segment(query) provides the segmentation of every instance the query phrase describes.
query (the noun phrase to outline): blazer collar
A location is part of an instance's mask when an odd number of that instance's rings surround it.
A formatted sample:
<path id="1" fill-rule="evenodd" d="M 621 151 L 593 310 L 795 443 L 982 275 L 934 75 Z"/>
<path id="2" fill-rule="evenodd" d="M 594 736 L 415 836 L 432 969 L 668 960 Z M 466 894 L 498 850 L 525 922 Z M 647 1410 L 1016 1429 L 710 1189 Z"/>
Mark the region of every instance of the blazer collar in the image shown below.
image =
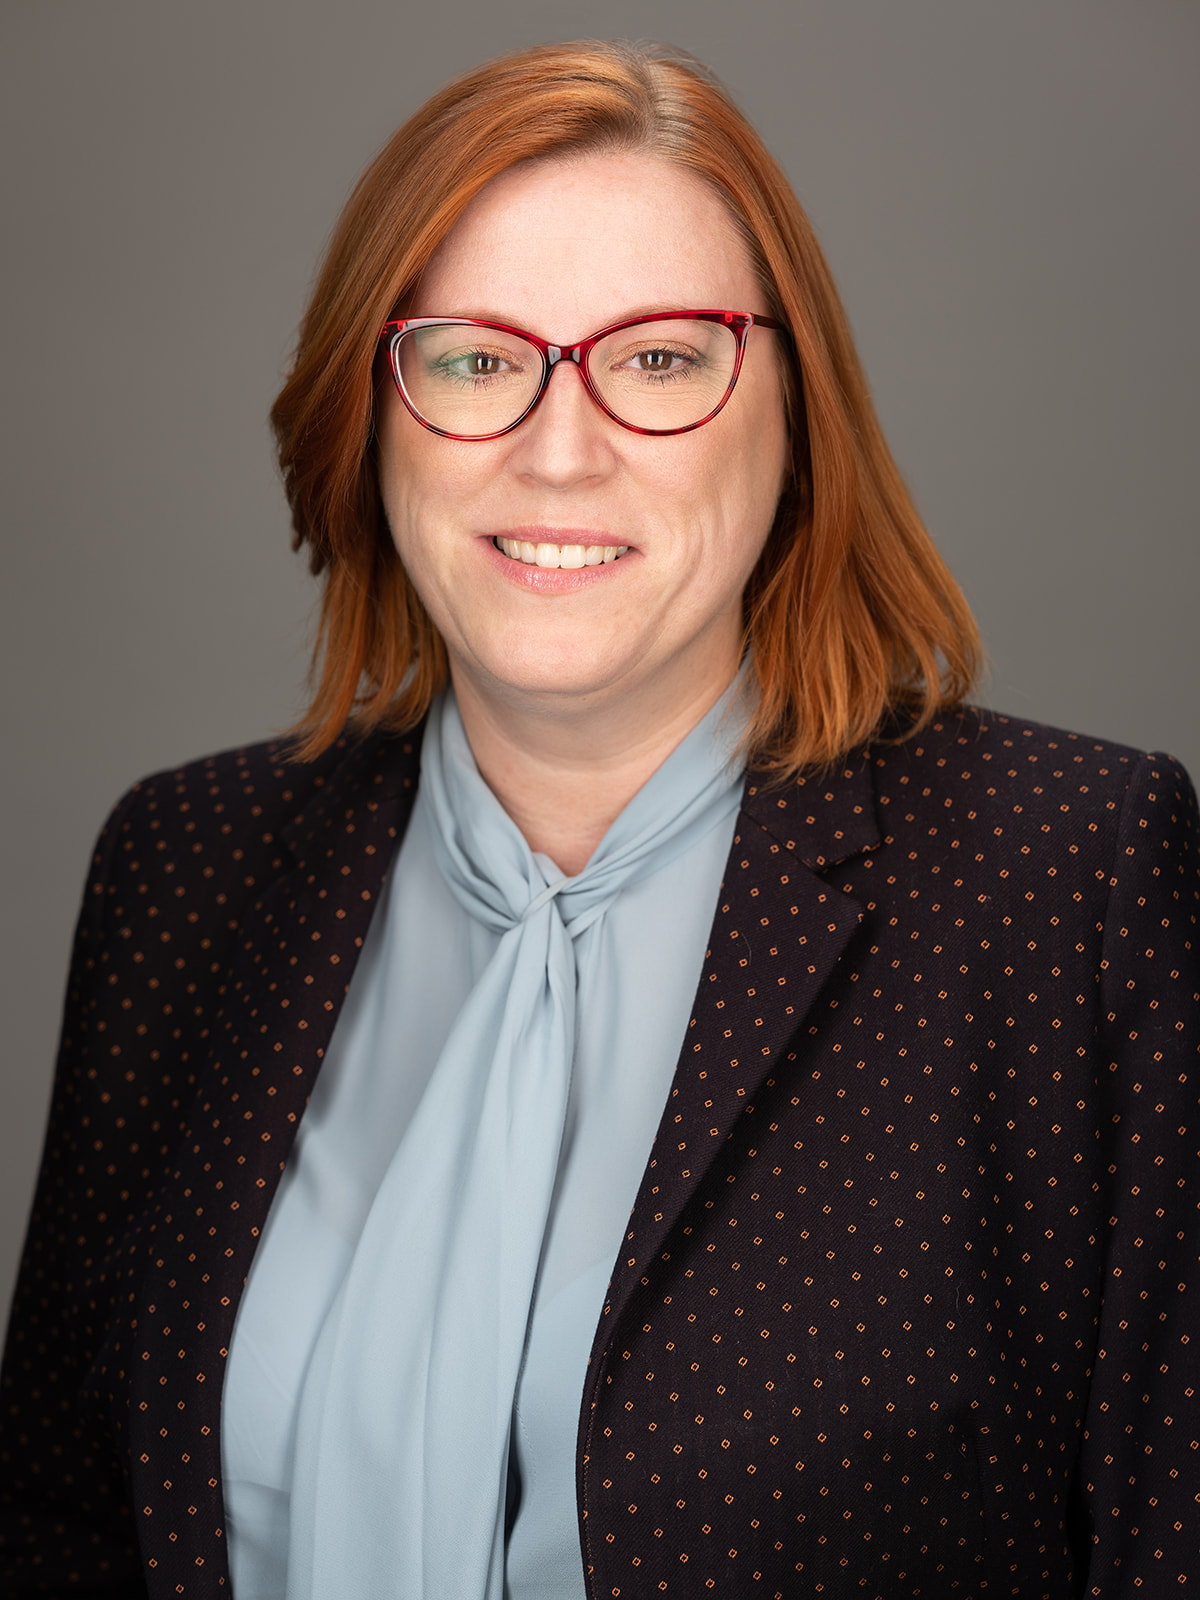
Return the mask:
<path id="1" fill-rule="evenodd" d="M 838 767 L 799 778 L 783 786 L 769 774 L 750 771 L 743 799 L 743 813 L 811 871 L 819 871 L 877 845 L 881 837 L 876 816 L 870 747 L 866 747 Z"/>
<path id="2" fill-rule="evenodd" d="M 818 871 L 879 844 L 880 832 L 875 812 L 871 746 L 865 747 L 839 766 L 781 783 L 772 773 L 750 770 L 742 799 L 742 812 L 808 868 Z M 346 752 L 328 776 L 316 779 L 314 791 L 301 810 L 280 831 L 298 865 L 305 865 L 327 832 L 359 806 L 373 816 L 384 813 L 403 825 L 416 792 L 422 731 L 421 726 L 403 738 L 340 739 L 336 748 Z"/>
<path id="3" fill-rule="evenodd" d="M 343 736 L 335 748 L 344 754 L 328 774 L 316 777 L 312 793 L 301 809 L 279 832 L 300 867 L 320 858 L 322 844 L 343 820 L 351 820 L 355 811 L 398 825 L 401 833 L 414 797 L 418 773 L 423 725 L 404 736 Z"/>

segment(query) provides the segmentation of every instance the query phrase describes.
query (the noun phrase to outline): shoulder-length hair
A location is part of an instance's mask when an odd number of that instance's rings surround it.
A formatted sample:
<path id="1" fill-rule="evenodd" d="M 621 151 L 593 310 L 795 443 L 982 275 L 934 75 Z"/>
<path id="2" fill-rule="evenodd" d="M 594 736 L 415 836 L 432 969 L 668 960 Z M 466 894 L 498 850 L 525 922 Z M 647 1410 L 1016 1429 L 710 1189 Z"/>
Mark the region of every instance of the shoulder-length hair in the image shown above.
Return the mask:
<path id="1" fill-rule="evenodd" d="M 395 134 L 358 182 L 333 234 L 299 337 L 292 371 L 271 412 L 295 534 L 324 585 L 312 699 L 297 754 L 309 758 L 330 744 L 352 716 L 362 729 L 414 726 L 447 678 L 446 650 L 396 554 L 381 501 L 373 439 L 379 329 L 409 292 L 468 204 L 490 180 L 519 163 L 598 152 L 649 154 L 698 173 L 720 195 L 745 238 L 769 310 L 789 331 L 785 402 L 791 442 L 791 474 L 767 541 L 744 596 L 744 625 L 760 692 L 746 750 L 755 767 L 787 774 L 833 762 L 876 732 L 887 714 L 903 710 L 902 724 L 915 728 L 968 691 L 980 664 L 979 640 L 968 608 L 915 511 L 880 430 L 835 286 L 810 224 L 779 166 L 721 86 L 695 59 L 665 47 L 588 41 L 533 48 L 483 65 L 444 87 Z"/>

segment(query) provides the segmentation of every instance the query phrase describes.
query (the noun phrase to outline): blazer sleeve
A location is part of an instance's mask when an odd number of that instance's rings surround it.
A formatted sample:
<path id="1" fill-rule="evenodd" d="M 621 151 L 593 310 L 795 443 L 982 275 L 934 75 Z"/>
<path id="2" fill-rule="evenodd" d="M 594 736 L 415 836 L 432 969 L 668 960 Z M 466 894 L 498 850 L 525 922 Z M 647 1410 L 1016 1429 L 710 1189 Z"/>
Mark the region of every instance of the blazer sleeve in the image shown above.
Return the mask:
<path id="1" fill-rule="evenodd" d="M 1090 1553 L 1084 1594 L 1105 1600 L 1171 1592 L 1196 1576 L 1200 1521 L 1200 1156 L 1200 948 L 1198 944 L 1200 896 L 1196 798 L 1185 772 L 1168 757 L 1143 757 L 1127 791 L 1108 888 L 1097 1021 L 1099 1089 L 1107 1110 L 1107 1190 L 1097 1196 L 1097 1223 L 1106 1233 L 1106 1266 L 1099 1329 L 1074 1501 L 1077 1536 Z"/>
<path id="2" fill-rule="evenodd" d="M 134 790 L 115 809 L 98 840 L 75 937 L 46 1143 L 12 1310 L 0 1387 L 0 1592 L 6 1596 L 61 1595 L 138 1597 L 146 1594 L 124 1467 L 108 1410 L 88 1379 L 112 1313 L 103 1286 L 106 1267 L 137 1198 L 131 1195 L 130 1147 L 150 1158 L 164 1132 L 161 1106 L 146 1104 L 142 1086 L 125 1083 L 120 1038 L 131 1022 L 113 1016 L 106 981 L 116 930 L 109 926 L 115 856 L 129 837 L 129 821 L 138 797 Z"/>

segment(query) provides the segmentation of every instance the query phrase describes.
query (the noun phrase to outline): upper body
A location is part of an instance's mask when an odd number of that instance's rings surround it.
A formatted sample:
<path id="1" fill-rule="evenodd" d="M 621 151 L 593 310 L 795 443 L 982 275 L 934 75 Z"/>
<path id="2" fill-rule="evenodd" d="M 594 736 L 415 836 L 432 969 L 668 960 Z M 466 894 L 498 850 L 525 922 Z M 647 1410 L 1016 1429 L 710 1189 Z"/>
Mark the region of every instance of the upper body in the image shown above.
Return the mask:
<path id="1" fill-rule="evenodd" d="M 948 717 L 907 744 L 875 748 L 814 784 L 747 787 L 676 1074 L 599 1320 L 579 1413 L 579 1500 L 590 1594 L 647 1578 L 687 1593 L 757 1572 L 787 1594 L 852 1577 L 858 1593 L 970 1592 L 1005 1581 L 1020 1595 L 1123 1594 L 1194 1571 L 1194 1185 L 1197 863 L 1191 794 L 1173 764 L 984 713 Z M 123 801 L 101 837 L 81 921 L 50 1137 L 6 1369 L 4 1470 L 37 1556 L 5 1592 L 128 1592 L 217 1594 L 224 1574 L 219 1440 L 222 1370 L 246 1273 L 414 795 L 417 742 L 381 738 L 298 768 L 264 746 L 149 779 Z"/>
<path id="2" fill-rule="evenodd" d="M 656 1134 L 630 1133 L 620 1159 L 641 1182 L 602 1305 L 582 1387 L 575 1461 L 581 1590 L 923 1593 L 1118 1594 L 1188 1570 L 1196 1433 L 1186 1314 L 1197 1223 L 1187 1204 L 1197 993 L 1191 791 L 1171 764 L 960 709 L 979 655 L 971 617 L 915 513 L 883 440 L 827 269 L 787 180 L 705 72 L 654 50 L 548 46 L 482 68 L 433 97 L 368 169 L 338 225 L 273 416 L 296 535 L 324 580 L 320 683 L 299 746 L 255 748 L 152 780 L 123 801 L 105 833 L 81 925 L 50 1137 L 12 1336 L 7 1464 L 27 1587 L 212 1594 L 228 1585 L 220 1393 L 249 1273 L 276 1248 L 267 1219 L 315 1085 L 390 871 L 412 890 L 401 855 L 419 769 L 433 863 L 461 912 L 495 935 L 388 1163 L 316 1337 L 297 1400 L 285 1577 L 288 1600 L 387 1592 L 498 1600 L 505 1590 L 513 1416 L 558 1188 L 589 952 L 640 874 L 740 797 L 704 956 L 663 948 L 671 989 L 693 998 L 688 1026 L 654 1067 L 670 1085 Z M 746 780 L 676 794 L 668 774 L 725 696 L 741 706 Z M 452 692 L 463 748 L 447 745 L 441 691 Z"/>

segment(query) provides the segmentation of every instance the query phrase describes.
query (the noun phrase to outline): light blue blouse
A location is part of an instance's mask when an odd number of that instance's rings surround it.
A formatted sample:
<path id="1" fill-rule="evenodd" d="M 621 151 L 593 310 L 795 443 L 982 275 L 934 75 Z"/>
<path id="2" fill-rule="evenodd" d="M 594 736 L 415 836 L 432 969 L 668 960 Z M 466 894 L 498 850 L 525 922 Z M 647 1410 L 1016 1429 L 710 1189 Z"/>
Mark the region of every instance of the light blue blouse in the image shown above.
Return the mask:
<path id="1" fill-rule="evenodd" d="M 498 936 L 473 920 L 449 891 L 433 856 L 425 789 L 420 789 L 399 856 L 377 910 L 314 1093 L 264 1229 L 240 1307 L 227 1363 L 222 1412 L 222 1461 L 234 1600 L 286 1600 L 289 1511 L 298 1399 L 319 1332 L 346 1272 L 372 1201 L 465 998 L 495 950 Z M 577 1043 L 565 1136 L 515 1404 L 511 1465 L 520 1485 L 519 1507 L 506 1552 L 506 1594 L 510 1600 L 567 1600 L 584 1595 L 575 1493 L 576 1430 L 589 1352 L 607 1285 L 668 1090 L 692 1005 L 737 809 L 661 870 L 627 887 L 607 914 L 593 962 L 579 975 Z M 744 725 L 735 710 L 723 719 L 711 714 L 690 737 L 713 741 L 712 755 L 730 759 Z"/>

